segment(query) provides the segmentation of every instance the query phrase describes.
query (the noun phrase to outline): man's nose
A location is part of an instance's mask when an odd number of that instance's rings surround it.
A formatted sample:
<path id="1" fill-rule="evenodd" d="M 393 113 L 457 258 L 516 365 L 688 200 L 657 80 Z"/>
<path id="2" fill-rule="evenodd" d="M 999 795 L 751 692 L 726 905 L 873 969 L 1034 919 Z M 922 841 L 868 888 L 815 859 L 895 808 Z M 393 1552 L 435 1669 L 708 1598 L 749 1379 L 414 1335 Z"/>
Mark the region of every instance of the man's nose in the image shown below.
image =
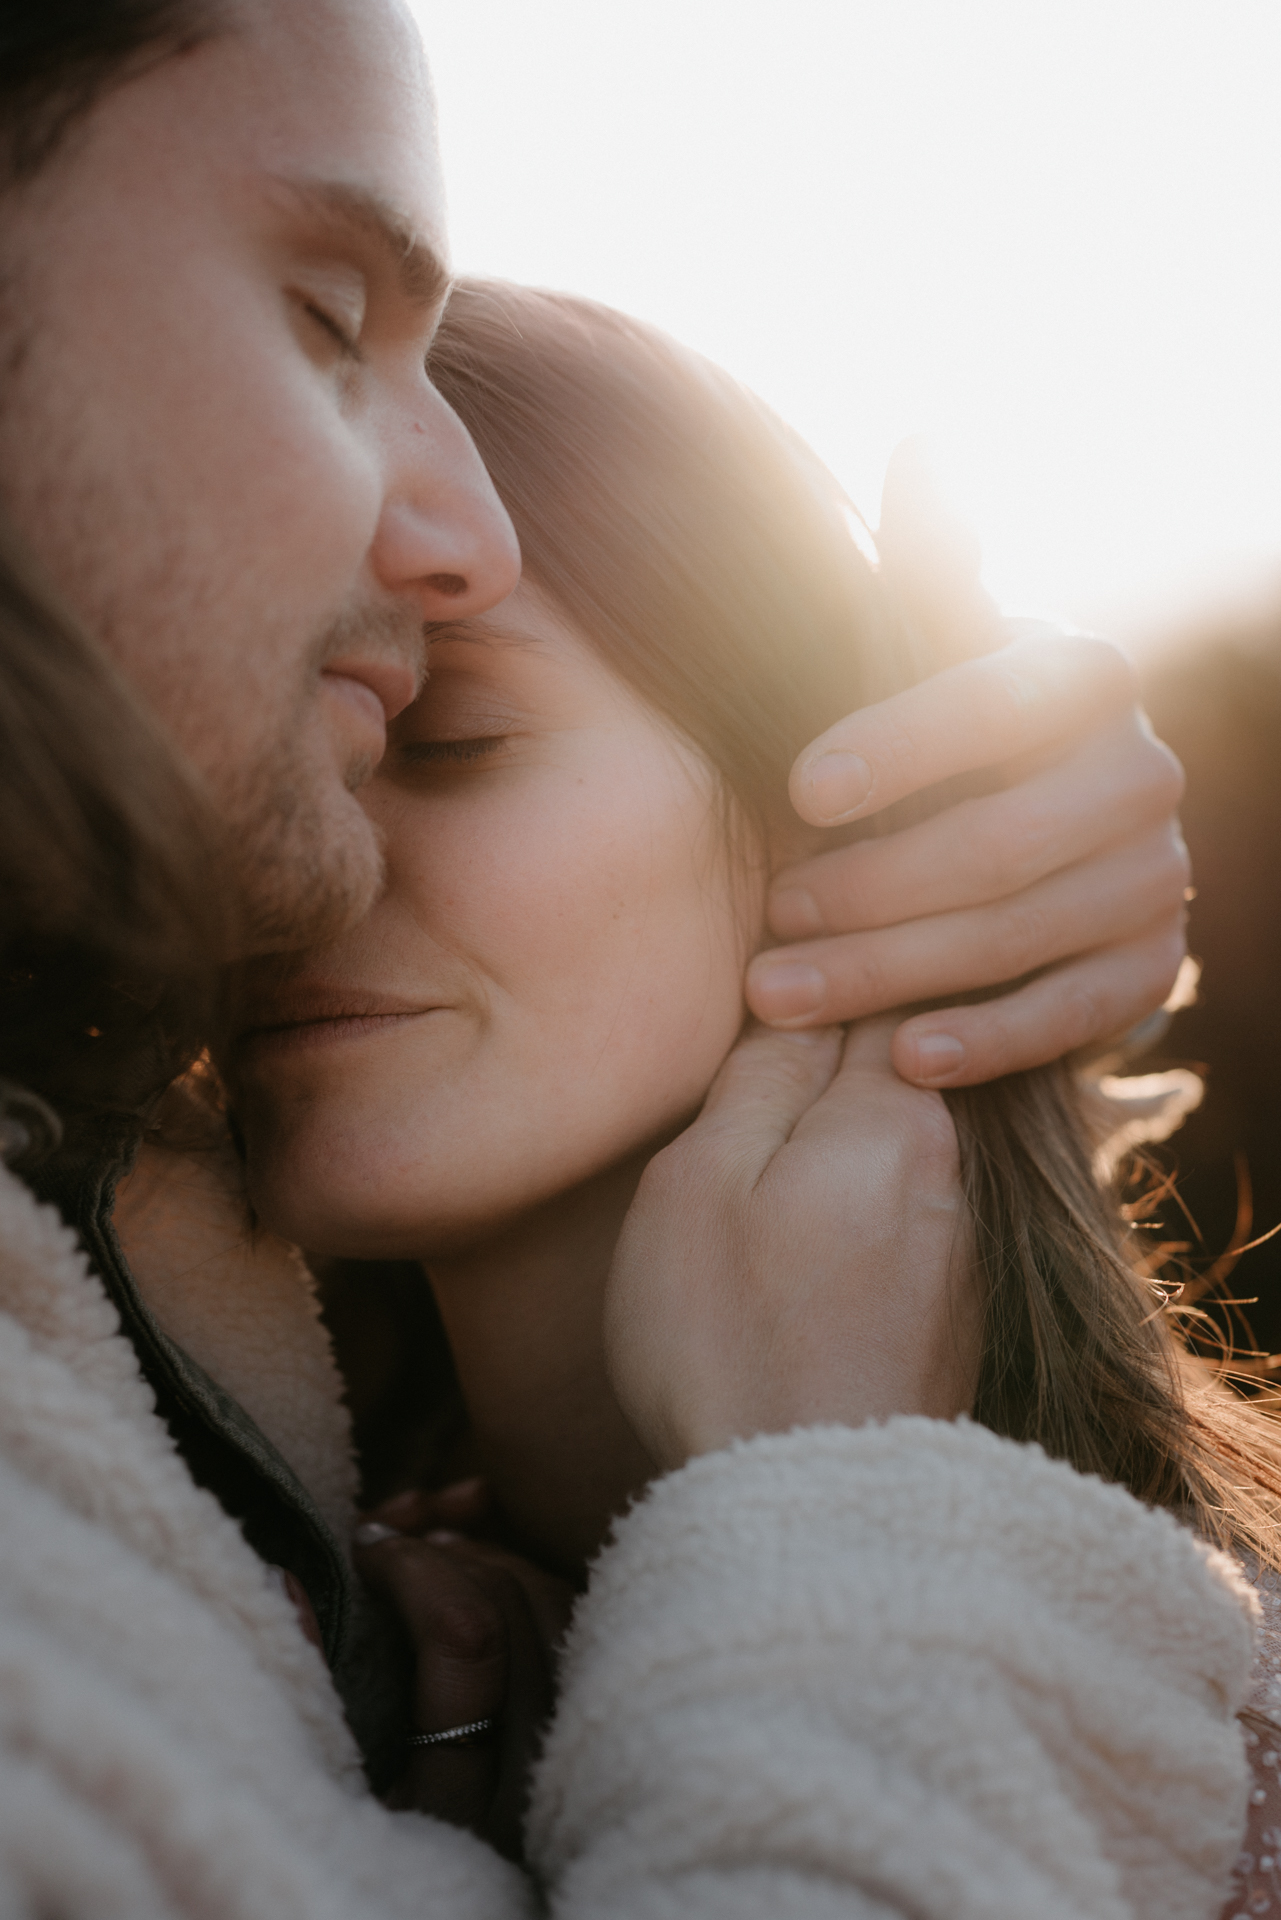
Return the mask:
<path id="1" fill-rule="evenodd" d="M 370 558 L 381 584 L 396 595 L 415 594 L 425 620 L 459 619 L 485 611 L 507 597 L 520 579 L 520 551 L 512 524 L 465 428 L 440 395 L 431 388 L 395 427 L 388 486 Z"/>

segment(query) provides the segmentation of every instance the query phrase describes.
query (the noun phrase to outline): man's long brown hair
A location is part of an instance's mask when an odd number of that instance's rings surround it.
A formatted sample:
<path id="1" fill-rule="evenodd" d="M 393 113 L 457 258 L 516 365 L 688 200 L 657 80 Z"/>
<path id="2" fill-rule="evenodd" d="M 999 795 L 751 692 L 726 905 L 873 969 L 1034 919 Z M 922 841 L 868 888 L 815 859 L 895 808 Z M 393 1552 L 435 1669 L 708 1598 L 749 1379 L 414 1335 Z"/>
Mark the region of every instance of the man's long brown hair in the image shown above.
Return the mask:
<path id="1" fill-rule="evenodd" d="M 158 62 L 196 47 L 226 23 L 230 10 L 223 0 L 4 0 L 0 8 L 0 185 L 7 186 L 28 179 L 49 161 L 69 131 L 114 86 L 122 84 Z"/>
<path id="2" fill-rule="evenodd" d="M 36 580 L 10 537 L 0 529 L 0 1079 L 40 1096 L 64 1123 L 139 1110 L 188 1059 L 210 1018 L 217 961 L 230 939 L 228 909 L 221 892 L 216 830 L 194 782 L 108 660 Z"/>
<path id="3" fill-rule="evenodd" d="M 705 754 L 739 813 L 766 829 L 787 819 L 787 773 L 798 750 L 841 715 L 910 683 L 926 665 L 850 530 L 847 507 L 833 479 L 773 415 L 729 377 L 648 327 L 586 300 L 471 280 L 455 290 L 431 355 L 432 376 L 474 437 L 519 535 L 526 573 L 598 648 L 608 663 Z M 1096 1147 L 1071 1071 L 1056 1065 L 950 1095 L 988 1306 L 975 1419 L 1132 1490 L 1142 1501 L 1179 1511 L 1211 1538 L 1252 1549 L 1277 1564 L 1281 1455 L 1271 1420 L 1195 1367 L 1181 1345 L 1164 1293 L 1127 1251 L 1134 1234 L 1093 1172 Z"/>

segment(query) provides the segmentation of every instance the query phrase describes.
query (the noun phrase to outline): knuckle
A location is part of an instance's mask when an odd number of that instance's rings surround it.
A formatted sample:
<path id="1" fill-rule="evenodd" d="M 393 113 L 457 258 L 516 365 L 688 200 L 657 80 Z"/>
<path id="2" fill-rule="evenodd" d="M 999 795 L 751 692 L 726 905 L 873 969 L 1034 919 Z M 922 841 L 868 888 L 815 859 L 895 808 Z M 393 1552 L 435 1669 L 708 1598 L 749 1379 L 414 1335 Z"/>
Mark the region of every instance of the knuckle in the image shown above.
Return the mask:
<path id="1" fill-rule="evenodd" d="M 1079 713 L 1082 705 L 1095 712 L 1137 705 L 1138 678 L 1127 656 L 1113 643 L 1093 636 L 1059 635 L 1015 642 L 1001 655 L 991 656 L 994 698 L 1006 705 L 1010 719 L 1059 708 L 1067 696 L 1072 712 Z"/>
<path id="2" fill-rule="evenodd" d="M 1170 871 L 1172 878 L 1180 893 L 1180 897 L 1192 880 L 1192 865 L 1189 851 L 1176 822 L 1172 830 L 1169 847 Z"/>
<path id="3" fill-rule="evenodd" d="M 1129 934 L 1138 934 L 1159 917 L 1182 911 L 1185 891 L 1191 876 L 1190 859 L 1175 822 L 1132 843 L 1114 860 L 1108 886 L 1108 895 L 1115 905 L 1117 933 L 1125 926 Z"/>
<path id="4" fill-rule="evenodd" d="M 1150 944 L 1150 966 L 1149 977 L 1151 991 L 1163 997 L 1173 988 L 1186 954 L 1185 915 L 1181 912 L 1174 920 L 1167 922 Z"/>
<path id="5" fill-rule="evenodd" d="M 890 840 L 866 839 L 818 856 L 810 866 L 799 869 L 823 926 L 814 928 L 815 937 L 850 937 L 881 924 L 887 909 L 896 906 L 902 886 L 895 855 L 900 851 Z"/>
<path id="6" fill-rule="evenodd" d="M 1006 978 L 1016 978 L 1052 956 L 1052 924 L 1045 907 L 1038 901 L 1020 900 L 1005 908 L 1000 939 L 1000 949 Z"/>
<path id="7" fill-rule="evenodd" d="M 1087 1045 L 1116 1023 L 1104 1007 L 1099 985 L 1089 975 L 1077 975 L 1067 983 L 1061 999 L 1061 1028 L 1059 1036 L 1062 1051 L 1069 1052 Z"/>
<path id="8" fill-rule="evenodd" d="M 902 999 L 901 981 L 895 979 L 883 938 L 869 936 L 852 949 L 857 958 L 857 965 L 849 967 L 836 996 L 847 1019 L 893 1007 Z"/>
<path id="9" fill-rule="evenodd" d="M 634 1211 L 640 1211 L 636 1203 L 642 1203 L 652 1219 L 661 1220 L 679 1217 L 690 1211 L 706 1211 L 723 1195 L 732 1177 L 725 1140 L 713 1126 L 697 1125 L 656 1154 L 647 1166 L 638 1187 Z"/>
<path id="10" fill-rule="evenodd" d="M 1109 856 L 1101 878 L 1104 895 L 1119 908 L 1125 906 L 1124 921 L 1135 932 L 1148 926 L 1160 913 L 1173 912 L 1176 905 L 1181 906 L 1191 875 L 1191 861 L 1177 821 L 1171 818 L 1128 839 Z"/>
<path id="11" fill-rule="evenodd" d="M 744 1050 L 751 1049 L 757 1054 L 753 1064 L 753 1081 L 764 1095 L 778 1091 L 786 1094 L 807 1089 L 813 1077 L 812 1057 L 789 1040 L 772 1036 L 757 1041 L 750 1041 Z"/>
<path id="12" fill-rule="evenodd" d="M 491 1661 L 501 1652 L 505 1638 L 501 1610 L 489 1596 L 474 1587 L 465 1593 L 459 1592 L 439 1596 L 431 1610 L 430 1629 L 433 1650 L 458 1662 L 481 1664 Z"/>
<path id="13" fill-rule="evenodd" d="M 1139 692 L 1138 676 L 1132 661 L 1113 641 L 1089 635 L 1082 643 L 1083 656 L 1088 662 L 1099 691 L 1110 703 L 1132 705 L 1137 703 Z"/>
<path id="14" fill-rule="evenodd" d="M 637 1190 L 637 1199 L 660 1209 L 669 1202 L 678 1191 L 700 1178 L 708 1158 L 709 1146 L 706 1132 L 692 1131 L 680 1136 L 653 1156 L 646 1166 Z"/>
<path id="15" fill-rule="evenodd" d="M 1139 693 L 1138 675 L 1124 652 L 1111 641 L 1093 635 L 1060 635 L 1055 642 L 1042 643 L 1047 664 L 1041 678 L 1040 692 L 1044 701 L 1058 703 L 1068 699 L 1075 732 L 1085 715 L 1114 714 L 1129 708 L 1137 712 Z"/>
<path id="16" fill-rule="evenodd" d="M 917 742 L 909 728 L 899 719 L 882 713 L 877 719 L 876 733 L 870 744 L 869 758 L 874 769 L 874 783 L 871 798 L 876 800 L 877 790 L 883 783 L 897 792 L 904 783 L 911 784 L 918 749 Z"/>
<path id="17" fill-rule="evenodd" d="M 908 1145 L 913 1168 L 924 1175 L 927 1180 L 954 1177 L 959 1170 L 959 1142 L 954 1121 L 946 1102 L 940 1094 L 921 1091 L 919 1099 L 913 1106 L 910 1137 Z"/>
<path id="18" fill-rule="evenodd" d="M 1165 907 L 1173 894 L 1180 898 L 1190 876 L 1190 859 L 1176 823 L 1170 821 L 1154 833 L 1145 835 L 1132 847 L 1122 870 L 1133 876 L 1137 865 L 1137 876 L 1153 899 L 1150 917 L 1154 917 L 1159 907 Z"/>
<path id="19" fill-rule="evenodd" d="M 1023 647 L 1009 654 L 993 656 L 991 661 L 988 697 L 995 718 L 1001 723 L 1018 725 L 1029 713 L 1047 705 L 1051 692 Z"/>
<path id="20" fill-rule="evenodd" d="M 1007 799 L 999 821 L 1001 841 L 988 851 L 985 877 L 990 885 L 1020 888 L 1034 883 L 1055 863 L 1052 858 L 1056 824 L 1038 810 L 1021 806 L 1016 799 Z"/>
<path id="21" fill-rule="evenodd" d="M 976 901 L 1008 892 L 1023 884 L 1025 825 L 1018 802 L 1005 793 L 981 802 L 962 801 L 944 818 L 948 831 L 946 843 L 940 843 L 937 871 L 946 873 L 955 893 Z"/>
<path id="22" fill-rule="evenodd" d="M 1181 762 L 1171 748 L 1149 731 L 1145 729 L 1145 745 L 1142 764 L 1146 784 L 1152 793 L 1154 802 L 1161 803 L 1171 812 L 1180 805 L 1186 790 L 1186 775 Z"/>
<path id="23" fill-rule="evenodd" d="M 975 804 L 975 813 L 963 822 L 957 859 L 969 858 L 985 861 L 985 876 L 992 885 L 993 897 L 1026 889 L 1085 856 L 1097 856 L 1104 844 L 1098 797 L 1086 781 L 1075 775 L 1069 782 L 1020 783 Z M 1150 827 L 1150 818 L 1136 824 Z M 1109 840 L 1116 834 L 1112 824 Z"/>

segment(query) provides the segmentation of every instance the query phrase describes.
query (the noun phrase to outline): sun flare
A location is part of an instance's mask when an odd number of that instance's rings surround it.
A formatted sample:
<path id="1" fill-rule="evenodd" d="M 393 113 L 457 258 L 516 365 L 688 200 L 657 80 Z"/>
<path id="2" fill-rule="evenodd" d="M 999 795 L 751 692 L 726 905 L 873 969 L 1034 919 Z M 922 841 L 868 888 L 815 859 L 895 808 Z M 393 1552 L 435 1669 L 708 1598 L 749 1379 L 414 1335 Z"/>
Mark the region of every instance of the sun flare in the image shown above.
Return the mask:
<path id="1" fill-rule="evenodd" d="M 931 437 L 946 481 L 982 537 L 990 583 L 1006 603 L 1136 632 L 1185 609 L 1281 580 L 1281 11 L 1269 0 L 1209 8 L 1199 0 L 970 0 L 649 0 L 602 7 L 598 0 L 416 1 L 437 77 L 458 266 L 587 292 L 655 320 L 735 370 L 808 435 L 873 520 L 888 453 L 908 433 Z"/>

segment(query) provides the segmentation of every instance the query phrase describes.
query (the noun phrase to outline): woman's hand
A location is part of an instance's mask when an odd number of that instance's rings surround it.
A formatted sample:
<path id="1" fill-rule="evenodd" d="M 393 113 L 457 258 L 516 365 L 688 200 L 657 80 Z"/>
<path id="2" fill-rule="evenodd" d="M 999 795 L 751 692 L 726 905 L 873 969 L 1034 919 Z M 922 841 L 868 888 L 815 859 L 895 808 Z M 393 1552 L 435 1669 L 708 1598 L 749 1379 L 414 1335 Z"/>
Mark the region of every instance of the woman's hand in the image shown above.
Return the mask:
<path id="1" fill-rule="evenodd" d="M 881 1018 L 843 1035 L 829 1030 L 790 1034 L 754 1031 L 730 1055 L 697 1121 L 649 1164 L 626 1221 L 608 1284 L 604 1320 L 608 1372 L 623 1411 L 655 1461 L 666 1468 L 754 1433 L 828 1422 L 855 1425 L 901 1412 L 951 1418 L 971 1405 L 979 1355 L 981 1306 L 972 1277 L 971 1237 L 961 1192 L 956 1132 L 941 1096 L 905 1085 L 890 1065 L 891 1020 Z"/>
<path id="2" fill-rule="evenodd" d="M 486 1500 L 480 1482 L 469 1482 L 440 1494 L 409 1493 L 396 1496 L 367 1516 L 356 1537 L 356 1563 L 363 1577 L 393 1603 L 409 1634 L 416 1653 L 413 1717 L 416 1730 L 433 1733 L 492 1719 L 494 1730 L 471 1743 L 410 1748 L 404 1775 L 389 1798 L 397 1807 L 411 1807 L 476 1831 L 511 1858 L 520 1858 L 523 1815 L 530 1767 L 553 1702 L 556 1649 L 567 1625 L 573 1596 L 569 1586 L 512 1552 L 453 1530 L 482 1519 Z"/>
<path id="3" fill-rule="evenodd" d="M 1156 1009 L 1171 991 L 1183 956 L 1188 863 L 1176 816 L 1184 781 L 1175 756 L 1154 738 L 1140 709 L 1134 672 L 1119 650 L 1095 639 L 1061 636 L 1004 643 L 1008 636 L 977 579 L 977 549 L 936 499 L 909 443 L 890 467 L 878 538 L 885 573 L 935 659 L 962 662 L 898 696 L 842 720 L 802 753 L 792 773 L 791 793 L 800 817 L 818 827 L 860 820 L 954 775 L 984 771 L 1001 790 L 956 804 L 920 825 L 823 854 L 776 876 L 770 902 L 770 928 L 787 945 L 758 956 L 748 973 L 748 1000 L 757 1017 L 774 1026 L 816 1026 L 1005 982 L 1048 967 L 1037 979 L 983 1004 L 918 1015 L 898 1027 L 893 1062 L 903 1077 L 931 1087 L 970 1085 L 1114 1039 Z"/>

